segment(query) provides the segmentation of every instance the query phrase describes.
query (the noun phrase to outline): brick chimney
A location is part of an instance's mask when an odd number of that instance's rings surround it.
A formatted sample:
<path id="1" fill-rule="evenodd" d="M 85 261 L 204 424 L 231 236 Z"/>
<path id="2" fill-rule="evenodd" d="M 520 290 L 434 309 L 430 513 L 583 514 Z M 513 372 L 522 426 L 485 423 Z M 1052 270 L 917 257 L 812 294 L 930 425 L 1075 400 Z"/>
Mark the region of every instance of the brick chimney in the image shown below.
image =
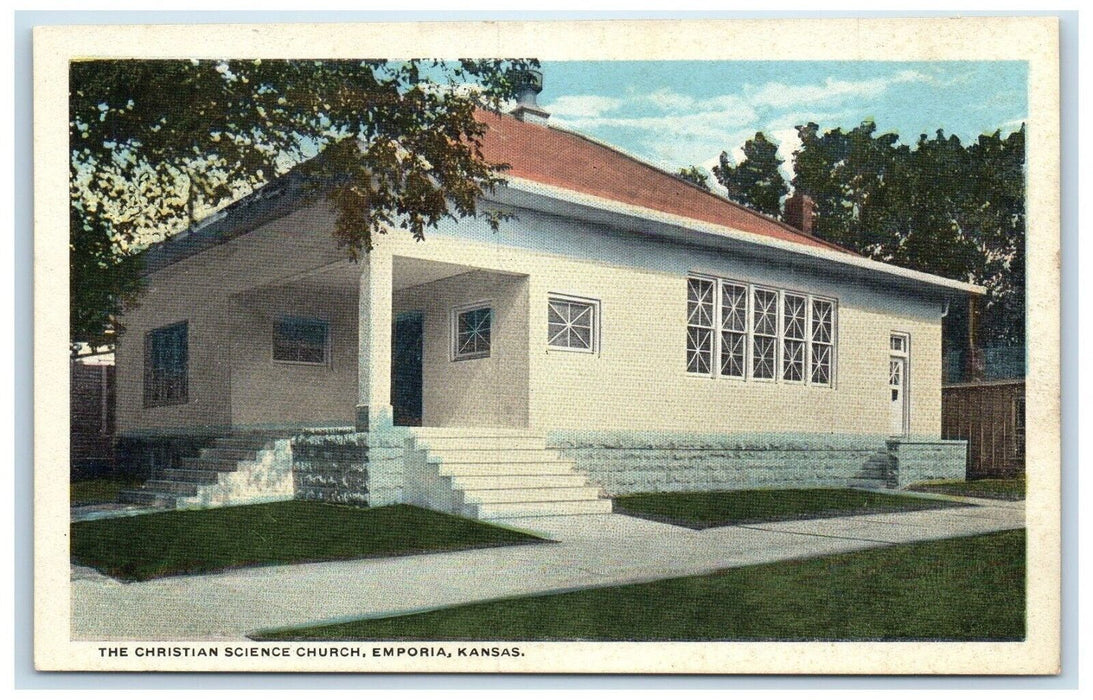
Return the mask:
<path id="1" fill-rule="evenodd" d="M 510 113 L 516 118 L 527 122 L 545 125 L 550 115 L 537 104 L 537 95 L 542 91 L 543 83 L 543 75 L 541 71 L 530 69 L 523 72 L 518 79 L 517 88 L 517 105 Z"/>
<path id="2" fill-rule="evenodd" d="M 784 222 L 808 235 L 812 235 L 813 224 L 815 215 L 815 206 L 811 197 L 796 191 L 784 204 Z"/>

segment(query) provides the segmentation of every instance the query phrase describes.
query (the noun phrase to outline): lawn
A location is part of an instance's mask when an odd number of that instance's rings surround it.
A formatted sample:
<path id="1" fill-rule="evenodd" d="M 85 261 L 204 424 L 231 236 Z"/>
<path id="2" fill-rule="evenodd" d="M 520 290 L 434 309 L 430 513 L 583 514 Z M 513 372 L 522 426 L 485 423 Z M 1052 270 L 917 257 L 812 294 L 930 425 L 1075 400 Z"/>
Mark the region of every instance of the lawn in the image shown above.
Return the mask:
<path id="1" fill-rule="evenodd" d="M 139 479 L 116 476 L 109 476 L 70 482 L 70 505 L 75 506 L 116 502 L 118 493 L 122 489 L 133 488 L 141 483 Z"/>
<path id="2" fill-rule="evenodd" d="M 213 572 L 237 567 L 381 557 L 541 542 L 533 535 L 405 505 L 368 508 L 337 505 L 308 501 L 284 501 L 272 503 L 199 510 L 178 511 L 72 523 L 71 528 L 71 556 L 75 563 L 92 567 L 121 580 L 136 581 L 175 575 Z"/>
<path id="3" fill-rule="evenodd" d="M 691 492 L 636 494 L 614 498 L 615 512 L 700 529 L 730 525 L 919 510 L 963 506 L 956 502 L 910 496 L 849 489 L 778 489 L 712 492 Z"/>
<path id="4" fill-rule="evenodd" d="M 929 482 L 913 485 L 909 489 L 916 491 L 962 496 L 1011 501 L 1025 500 L 1026 484 L 1025 479 L 1021 477 L 1008 479 L 982 479 L 970 481 L 951 481 Z"/>
<path id="5" fill-rule="evenodd" d="M 1021 640 L 1025 634 L 1025 534 L 1023 529 L 986 535 L 887 547 L 833 556 L 732 569 L 706 575 L 466 605 L 410 615 L 252 634 L 256 640 L 590 640 L 602 641 L 801 640 Z"/>

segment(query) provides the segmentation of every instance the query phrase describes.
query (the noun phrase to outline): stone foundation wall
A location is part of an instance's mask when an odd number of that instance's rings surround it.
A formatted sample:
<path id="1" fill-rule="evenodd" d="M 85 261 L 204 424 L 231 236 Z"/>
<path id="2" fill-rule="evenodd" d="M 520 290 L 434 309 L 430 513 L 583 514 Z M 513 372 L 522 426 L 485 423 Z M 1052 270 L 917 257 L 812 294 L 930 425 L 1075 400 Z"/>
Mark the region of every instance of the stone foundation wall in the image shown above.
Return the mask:
<path id="1" fill-rule="evenodd" d="M 579 431 L 554 433 L 548 436 L 548 447 L 559 451 L 573 461 L 610 495 L 650 492 L 751 489 L 756 488 L 842 486 L 860 471 L 871 456 L 886 449 L 886 438 L 882 436 L 780 434 L 734 435 Z"/>
<path id="2" fill-rule="evenodd" d="M 330 433 L 301 435 L 293 439 L 293 466 L 296 498 L 359 505 L 379 506 L 403 502 L 403 458 L 406 436 L 403 431 L 395 430 L 390 431 Z"/>
<path id="3" fill-rule="evenodd" d="M 964 480 L 966 472 L 967 450 L 967 440 L 938 440 L 905 438 L 888 440 L 888 449 L 896 466 L 897 488 L 903 488 L 914 483 L 938 480 Z"/>

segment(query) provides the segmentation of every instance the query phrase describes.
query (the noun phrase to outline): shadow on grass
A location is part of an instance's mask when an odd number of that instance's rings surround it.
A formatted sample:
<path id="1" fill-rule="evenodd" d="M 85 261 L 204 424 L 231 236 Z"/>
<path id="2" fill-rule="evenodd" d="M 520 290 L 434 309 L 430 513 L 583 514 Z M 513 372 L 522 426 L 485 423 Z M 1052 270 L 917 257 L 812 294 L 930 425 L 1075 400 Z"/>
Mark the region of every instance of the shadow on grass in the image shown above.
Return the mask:
<path id="1" fill-rule="evenodd" d="M 534 543 L 547 541 L 520 531 L 406 505 L 367 508 L 306 501 L 280 502 L 200 510 L 177 511 L 73 523 L 70 528 L 72 561 L 124 581 L 140 581 L 174 575 L 212 573 L 242 567 L 387 557 Z"/>
<path id="2" fill-rule="evenodd" d="M 970 504 L 938 499 L 851 489 L 816 488 L 812 489 L 768 489 L 709 492 L 679 492 L 638 494 L 616 497 L 614 512 L 698 530 L 716 527 L 774 522 L 965 507 Z"/>

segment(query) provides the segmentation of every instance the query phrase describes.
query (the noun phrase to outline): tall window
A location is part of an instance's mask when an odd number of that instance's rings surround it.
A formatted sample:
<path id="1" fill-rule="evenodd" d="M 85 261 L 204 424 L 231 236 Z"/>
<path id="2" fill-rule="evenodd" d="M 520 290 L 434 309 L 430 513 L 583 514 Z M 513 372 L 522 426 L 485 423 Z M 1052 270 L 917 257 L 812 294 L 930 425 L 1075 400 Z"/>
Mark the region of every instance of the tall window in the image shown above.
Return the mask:
<path id="1" fill-rule="evenodd" d="M 477 305 L 472 307 L 457 308 L 452 310 L 452 321 L 453 359 L 458 360 L 489 357 L 491 346 L 492 322 L 492 309 L 487 305 Z"/>
<path id="2" fill-rule="evenodd" d="M 275 326 L 273 341 L 273 357 L 274 361 L 308 364 L 326 364 L 329 360 L 329 324 L 322 319 L 298 317 L 282 317 Z"/>
<path id="3" fill-rule="evenodd" d="M 806 296 L 788 293 L 783 293 L 783 306 L 782 327 L 783 331 L 782 352 L 782 380 L 792 382 L 800 382 L 804 380 L 807 342 L 806 338 L 807 312 L 808 300 Z"/>
<path id="4" fill-rule="evenodd" d="M 704 374 L 711 374 L 714 342 L 714 281 L 705 279 L 693 278 L 688 279 L 687 363 L 689 372 Z"/>
<path id="5" fill-rule="evenodd" d="M 599 313 L 599 301 L 553 295 L 548 300 L 548 345 L 552 348 L 589 352 L 595 352 L 597 348 Z"/>
<path id="6" fill-rule="evenodd" d="M 748 291 L 746 286 L 722 281 L 721 330 L 721 374 L 728 377 L 745 378 L 747 366 Z"/>
<path id="7" fill-rule="evenodd" d="M 753 288 L 753 312 L 752 377 L 756 379 L 775 379 L 775 373 L 778 330 L 777 318 L 778 308 L 778 292 L 771 289 Z"/>
<path id="8" fill-rule="evenodd" d="M 828 300 L 813 299 L 812 304 L 812 318 L 810 380 L 812 384 L 830 385 L 832 380 L 832 366 L 834 339 L 834 304 Z"/>
<path id="9" fill-rule="evenodd" d="M 836 301 L 807 294 L 712 278 L 692 277 L 687 279 L 687 369 L 688 373 L 744 379 L 833 386 Z M 716 373 L 713 367 L 713 357 L 719 357 Z"/>
<path id="10" fill-rule="evenodd" d="M 153 330 L 146 334 L 144 340 L 144 373 L 143 402 L 145 407 L 181 404 L 188 402 L 188 323 L 184 321 L 179 323 Z"/>

